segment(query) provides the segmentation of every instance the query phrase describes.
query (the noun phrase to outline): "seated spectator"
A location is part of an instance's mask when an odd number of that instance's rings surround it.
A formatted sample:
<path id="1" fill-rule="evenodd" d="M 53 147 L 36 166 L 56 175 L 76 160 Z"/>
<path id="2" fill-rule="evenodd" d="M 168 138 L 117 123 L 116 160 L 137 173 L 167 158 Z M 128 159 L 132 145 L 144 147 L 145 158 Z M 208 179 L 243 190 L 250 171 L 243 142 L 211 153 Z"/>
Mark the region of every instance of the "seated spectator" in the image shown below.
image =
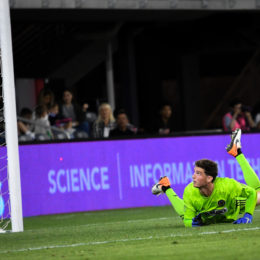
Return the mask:
<path id="1" fill-rule="evenodd" d="M 259 102 L 255 105 L 254 110 L 254 115 L 256 127 L 256 130 L 259 131 L 260 129 L 260 102 Z"/>
<path id="2" fill-rule="evenodd" d="M 94 112 L 89 110 L 89 106 L 86 102 L 83 106 L 83 107 L 86 112 L 86 119 L 90 126 L 91 129 L 93 124 L 95 122 L 97 118 L 97 114 Z"/>
<path id="3" fill-rule="evenodd" d="M 48 117 L 49 121 L 52 126 L 56 126 L 57 121 L 61 119 L 61 115 L 59 113 L 59 107 L 57 103 L 55 103 L 50 107 Z"/>
<path id="4" fill-rule="evenodd" d="M 19 139 L 24 140 L 30 141 L 28 140 L 34 140 L 35 134 L 34 136 L 33 129 L 33 125 L 27 122 L 20 120 L 17 121 L 18 131 L 18 135 Z M 28 120 L 32 120 L 32 117 L 33 113 L 31 109 L 27 108 L 23 108 L 20 113 L 20 117 Z"/>
<path id="5" fill-rule="evenodd" d="M 64 131 L 65 133 L 65 135 L 63 139 L 67 137 L 68 138 L 73 138 L 73 134 L 76 130 L 72 127 L 72 120 L 69 118 L 62 119 L 62 118 L 59 112 L 59 107 L 57 103 L 55 103 L 50 107 L 49 111 L 49 115 L 48 116 L 51 126 L 54 126 Z M 56 131 L 55 136 L 58 136 L 58 134 L 61 136 L 60 132 Z"/>
<path id="6" fill-rule="evenodd" d="M 116 117 L 116 128 L 110 131 L 109 137 L 114 137 L 129 136 L 133 136 L 135 133 L 135 131 L 131 130 L 134 128 L 129 123 L 128 117 L 125 111 L 123 110 L 119 110 Z"/>
<path id="7" fill-rule="evenodd" d="M 257 131 L 258 130 L 260 130 L 260 114 L 259 112 L 256 116 L 255 121 Z"/>
<path id="8" fill-rule="evenodd" d="M 250 129 L 254 128 L 255 124 L 250 111 L 251 109 L 252 108 L 242 105 L 242 102 L 238 99 L 234 99 L 230 104 L 230 111 L 223 116 L 222 122 L 224 131 L 233 131 L 238 128 L 242 129 L 244 131 L 250 131 Z"/>
<path id="9" fill-rule="evenodd" d="M 96 121 L 94 122 L 92 132 L 92 136 L 95 138 L 105 138 L 109 137 L 109 135 L 110 131 L 114 129 L 116 124 L 115 125 L 115 120 L 112 111 L 111 107 L 108 103 L 104 103 L 99 106 L 98 115 L 98 117 Z"/>
<path id="10" fill-rule="evenodd" d="M 156 119 L 154 124 L 153 131 L 154 132 L 160 135 L 167 135 L 173 132 L 174 128 L 174 124 L 172 116 L 172 108 L 170 104 L 165 104 L 161 106 L 161 107 L 159 115 L 159 118 Z"/>
<path id="11" fill-rule="evenodd" d="M 72 127 L 76 129 L 78 131 L 83 131 L 87 133 L 89 136 L 90 129 L 89 124 L 86 119 L 86 113 L 87 107 L 85 103 L 81 108 L 76 102 L 73 102 L 73 95 L 71 91 L 69 90 L 64 90 L 63 94 L 62 103 L 60 106 L 60 112 L 62 119 L 70 119 L 72 122 Z"/>
<path id="12" fill-rule="evenodd" d="M 54 96 L 53 92 L 49 89 L 43 88 L 40 92 L 38 98 L 38 105 L 42 105 L 47 107 L 48 111 L 52 105 L 53 107 L 54 101 Z"/>
<path id="13" fill-rule="evenodd" d="M 36 139 L 45 140 L 52 139 L 53 135 L 50 127 L 50 123 L 48 117 L 48 110 L 46 106 L 42 105 L 36 107 L 35 112 L 36 119 L 34 120 L 35 122 L 35 127 L 34 131 L 36 136 Z"/>

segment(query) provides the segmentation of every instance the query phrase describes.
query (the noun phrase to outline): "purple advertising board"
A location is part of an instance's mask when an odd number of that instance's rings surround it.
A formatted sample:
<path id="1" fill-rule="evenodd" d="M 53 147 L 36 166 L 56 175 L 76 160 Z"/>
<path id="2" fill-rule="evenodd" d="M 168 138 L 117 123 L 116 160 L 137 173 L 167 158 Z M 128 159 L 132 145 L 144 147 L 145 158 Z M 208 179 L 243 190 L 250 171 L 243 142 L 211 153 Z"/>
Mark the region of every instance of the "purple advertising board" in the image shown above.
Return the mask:
<path id="1" fill-rule="evenodd" d="M 169 176 L 172 186 L 178 195 L 182 197 L 185 186 L 192 181 L 194 161 L 204 158 L 215 160 L 219 166 L 219 176 L 233 178 L 244 183 L 243 175 L 240 168 L 235 159 L 225 152 L 225 147 L 230 141 L 230 137 L 226 135 L 179 137 L 121 140 L 114 140 L 28 145 L 20 145 L 20 163 L 23 211 L 23 216 L 30 216 L 61 213 L 136 207 L 168 205 L 169 203 L 166 196 L 152 196 L 151 187 L 160 177 L 165 175 Z M 260 134 L 244 134 L 242 138 L 243 152 L 256 172 L 260 177 Z"/>

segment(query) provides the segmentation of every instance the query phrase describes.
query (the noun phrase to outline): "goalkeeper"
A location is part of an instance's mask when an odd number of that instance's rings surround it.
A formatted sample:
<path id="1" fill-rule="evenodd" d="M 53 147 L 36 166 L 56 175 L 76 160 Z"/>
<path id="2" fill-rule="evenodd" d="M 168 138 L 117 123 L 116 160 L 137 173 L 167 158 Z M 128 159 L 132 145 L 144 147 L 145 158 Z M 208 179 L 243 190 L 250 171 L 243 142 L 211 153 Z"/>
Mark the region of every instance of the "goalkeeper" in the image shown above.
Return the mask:
<path id="1" fill-rule="evenodd" d="M 256 205 L 260 205 L 260 181 L 256 174 L 247 161 L 241 151 L 241 130 L 237 129 L 232 135 L 231 142 L 226 149 L 228 153 L 235 157 L 241 168 L 247 185 L 242 184 L 233 179 L 217 177 L 218 171 L 217 165 L 214 161 L 203 159 L 195 162 L 195 167 L 193 177 L 193 182 L 186 186 L 183 196 L 183 201 L 179 198 L 170 186 L 169 177 L 162 177 L 158 183 L 153 186 L 152 193 L 157 195 L 162 193 L 166 194 L 172 205 L 178 214 L 183 220 L 185 227 L 200 226 L 215 223 L 225 223 L 244 224 L 251 223 L 254 210 Z M 238 218 L 240 213 L 244 213 L 243 217 Z"/>

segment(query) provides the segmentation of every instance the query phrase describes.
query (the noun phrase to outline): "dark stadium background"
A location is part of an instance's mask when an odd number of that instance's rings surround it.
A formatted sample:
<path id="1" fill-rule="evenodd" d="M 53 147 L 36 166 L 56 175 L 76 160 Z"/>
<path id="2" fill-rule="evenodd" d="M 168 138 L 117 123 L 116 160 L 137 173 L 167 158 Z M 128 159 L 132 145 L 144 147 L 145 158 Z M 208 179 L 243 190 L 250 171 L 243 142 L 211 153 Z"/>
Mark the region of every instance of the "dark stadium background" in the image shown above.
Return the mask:
<path id="1" fill-rule="evenodd" d="M 133 123 L 147 130 L 154 119 L 161 103 L 166 102 L 173 104 L 173 111 L 176 122 L 176 131 L 211 129 L 221 129 L 221 118 L 227 109 L 230 99 L 236 96 L 243 97 L 244 104 L 253 105 L 259 100 L 260 92 L 259 64 L 260 28 L 260 17 L 258 11 L 204 11 L 167 10 L 163 11 L 155 10 L 139 10 L 39 9 L 11 9 L 15 78 L 39 78 L 46 79 L 46 86 L 50 87 L 58 97 L 63 89 L 67 86 L 74 91 L 79 102 L 89 102 L 91 110 L 95 111 L 97 102 L 107 101 L 106 84 L 106 70 L 105 66 L 106 48 L 108 41 L 112 41 L 113 51 L 113 63 L 115 84 L 116 106 L 126 108 Z M 87 56 L 83 65 L 80 61 L 77 65 L 69 66 L 61 72 L 59 70 L 65 63 L 69 63 L 80 54 Z M 67 75 L 75 75 L 74 79 L 68 79 Z"/>

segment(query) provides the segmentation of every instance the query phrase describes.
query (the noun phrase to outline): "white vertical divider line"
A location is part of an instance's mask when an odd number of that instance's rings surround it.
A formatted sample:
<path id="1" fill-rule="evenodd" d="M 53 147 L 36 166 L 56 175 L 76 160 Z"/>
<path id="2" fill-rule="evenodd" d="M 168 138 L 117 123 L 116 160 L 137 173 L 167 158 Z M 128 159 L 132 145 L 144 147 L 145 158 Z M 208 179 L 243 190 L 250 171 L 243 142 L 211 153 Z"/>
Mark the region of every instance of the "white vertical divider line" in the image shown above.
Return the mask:
<path id="1" fill-rule="evenodd" d="M 120 200 L 124 199 L 123 198 L 122 193 L 122 187 L 121 178 L 120 163 L 120 156 L 118 152 L 117 155 L 117 163 L 118 179 L 119 195 Z"/>

